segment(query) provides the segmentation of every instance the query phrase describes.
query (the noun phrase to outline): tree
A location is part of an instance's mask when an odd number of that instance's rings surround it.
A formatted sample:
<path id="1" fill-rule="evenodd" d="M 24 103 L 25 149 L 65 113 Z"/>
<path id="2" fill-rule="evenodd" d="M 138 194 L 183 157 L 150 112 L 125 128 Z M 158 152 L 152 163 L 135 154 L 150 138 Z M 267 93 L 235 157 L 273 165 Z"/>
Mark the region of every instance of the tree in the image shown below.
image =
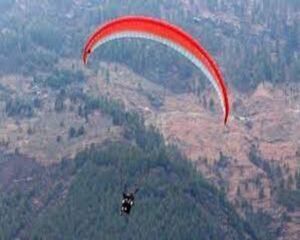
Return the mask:
<path id="1" fill-rule="evenodd" d="M 262 186 L 259 191 L 259 198 L 260 200 L 264 198 L 265 196 L 264 192 L 264 188 Z"/>
<path id="2" fill-rule="evenodd" d="M 215 110 L 215 104 L 213 99 L 211 98 L 209 102 L 209 108 L 211 112 L 214 112 Z"/>
<path id="3" fill-rule="evenodd" d="M 71 139 L 75 137 L 76 137 L 76 129 L 74 127 L 70 127 L 69 129 L 68 136 L 69 134 L 69 139 Z"/>
<path id="4" fill-rule="evenodd" d="M 58 112 L 58 113 L 63 111 L 64 109 L 64 98 L 60 96 L 58 96 L 55 101 L 55 105 L 54 107 L 56 112 Z"/>
<path id="5" fill-rule="evenodd" d="M 84 135 L 85 131 L 85 130 L 84 126 L 82 126 L 78 129 L 77 134 L 77 136 L 81 136 Z"/>

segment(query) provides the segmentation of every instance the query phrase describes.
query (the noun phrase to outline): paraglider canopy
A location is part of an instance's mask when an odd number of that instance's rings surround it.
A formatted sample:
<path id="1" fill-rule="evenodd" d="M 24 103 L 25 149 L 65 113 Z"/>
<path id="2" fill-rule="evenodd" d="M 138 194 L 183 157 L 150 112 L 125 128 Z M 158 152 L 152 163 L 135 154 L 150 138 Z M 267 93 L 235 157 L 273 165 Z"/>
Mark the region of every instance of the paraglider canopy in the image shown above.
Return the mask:
<path id="1" fill-rule="evenodd" d="M 220 99 L 224 113 L 224 122 L 226 125 L 228 118 L 230 109 L 229 105 L 228 94 L 224 79 L 218 66 L 211 56 L 202 46 L 202 45 L 189 34 L 181 29 L 163 20 L 140 16 L 126 16 L 108 22 L 96 30 L 89 38 L 85 45 L 83 53 L 83 61 L 86 65 L 89 56 L 97 47 L 105 43 L 116 39 L 125 38 L 143 38 L 153 40 L 169 46 L 186 57 L 201 70 L 213 85 Z"/>

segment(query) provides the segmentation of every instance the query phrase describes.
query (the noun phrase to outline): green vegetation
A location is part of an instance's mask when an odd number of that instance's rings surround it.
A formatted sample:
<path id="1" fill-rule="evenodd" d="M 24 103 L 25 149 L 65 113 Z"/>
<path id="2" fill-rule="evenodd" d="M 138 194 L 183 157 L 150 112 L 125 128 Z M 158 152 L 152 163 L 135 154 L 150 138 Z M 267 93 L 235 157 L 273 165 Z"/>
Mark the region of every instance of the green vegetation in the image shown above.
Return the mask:
<path id="1" fill-rule="evenodd" d="M 242 91 L 254 90 L 258 84 L 262 82 L 280 83 L 290 81 L 299 81 L 298 74 L 300 70 L 298 51 L 299 52 L 299 25 L 296 17 L 287 24 L 287 20 L 279 14 L 273 14 L 277 11 L 295 13 L 295 1 L 254 1 L 254 8 L 249 17 L 247 3 L 239 4 L 234 1 L 221 2 L 208 0 L 200 3 L 193 1 L 196 7 L 191 6 L 187 11 L 182 11 L 181 1 L 153 1 L 149 3 L 131 2 L 127 5 L 120 7 L 117 0 L 104 4 L 104 10 L 97 12 L 98 16 L 91 16 L 92 22 L 97 25 L 109 16 L 117 16 L 135 13 L 156 16 L 162 15 L 167 19 L 187 30 L 199 39 L 208 50 L 215 56 L 222 55 L 218 60 L 226 71 L 226 78 L 237 88 Z M 188 90 L 191 84 L 190 79 L 193 75 L 199 75 L 199 71 L 194 69 L 192 65 L 173 51 L 156 43 L 134 40 L 118 41 L 103 47 L 101 52 L 95 53 L 97 59 L 104 59 L 108 61 L 115 61 L 127 64 L 130 68 L 152 80 L 161 83 L 166 76 L 172 76 L 172 81 L 165 86 L 175 91 Z M 201 19 L 201 10 L 206 6 L 213 13 L 222 13 L 229 22 L 213 18 Z M 199 16 L 200 22 L 194 22 L 192 16 Z M 237 22 L 240 27 L 235 27 Z"/>
<path id="2" fill-rule="evenodd" d="M 286 207 L 287 207 L 289 211 L 293 211 L 300 208 L 300 175 L 298 172 L 295 177 L 296 183 L 296 188 L 290 189 L 285 189 L 283 188 L 279 191 L 278 196 L 278 201 Z"/>
<path id="3" fill-rule="evenodd" d="M 69 70 L 65 70 L 64 69 L 60 70 L 56 70 L 52 72 L 52 74 L 44 78 L 42 77 L 36 77 L 34 81 L 38 84 L 42 84 L 49 87 L 53 89 L 64 89 L 64 88 L 72 83 L 80 83 L 84 81 L 85 79 L 82 71 L 78 71 L 74 72 Z"/>
<path id="4" fill-rule="evenodd" d="M 272 161 L 270 162 L 263 159 L 262 158 L 259 154 L 257 149 L 253 146 L 252 146 L 250 150 L 249 156 L 249 160 L 255 165 L 266 173 L 272 184 L 271 186 L 273 191 L 281 188 L 284 187 L 284 180 L 282 170 L 280 166 Z M 261 187 L 260 176 L 255 176 L 257 177 L 253 178 L 253 182 L 257 187 Z"/>
<path id="5" fill-rule="evenodd" d="M 279 1 L 255 1 L 249 17 L 246 3 L 241 4 L 231 1 L 224 3 L 208 0 L 200 2 L 190 1 L 192 5 L 185 9 L 180 0 L 171 1 L 167 0 L 154 0 L 150 2 L 129 1 L 121 6 L 119 0 L 101 2 L 101 8 L 98 1 L 90 1 L 78 7 L 69 2 L 52 1 L 47 8 L 39 3 L 26 6 L 28 12 L 32 13 L 24 22 L 24 18 L 11 17 L 10 10 L 18 7 L 11 1 L 1 1 L 1 9 L 8 9 L 1 17 L 2 32 L 0 34 L 0 55 L 1 73 L 25 73 L 30 75 L 34 71 L 52 71 L 59 58 L 72 58 L 79 59 L 84 42 L 89 34 L 96 26 L 113 17 L 129 14 L 143 14 L 149 16 L 163 17 L 185 29 L 196 37 L 216 57 L 226 74 L 225 78 L 241 91 L 253 90 L 260 83 L 266 81 L 274 83 L 297 82 L 300 70 L 299 57 L 299 26 L 295 13 L 299 7 L 297 0 Z M 159 44 L 148 41 L 132 40 L 122 40 L 103 46 L 102 50 L 95 53 L 92 57 L 99 60 L 120 62 L 127 65 L 138 73 L 175 91 L 199 91 L 199 89 L 193 89 L 193 81 L 200 73 L 185 59 L 173 51 Z M 207 8 L 213 13 L 223 12 L 229 22 L 212 18 L 200 18 L 203 8 Z M 56 77 L 48 79 L 50 86 L 57 87 Z M 199 21 L 194 21 L 192 17 L 199 17 Z M 173 79 L 165 84 L 164 79 Z M 100 61 L 92 61 L 93 65 Z M 276 14 L 283 11 L 285 14 Z M 288 20 L 286 16 L 291 16 Z"/>
<path id="6" fill-rule="evenodd" d="M 85 110 L 88 117 L 92 110 L 98 109 L 111 116 L 114 122 L 124 128 L 124 135 L 125 139 L 121 142 L 108 142 L 101 146 L 94 145 L 77 155 L 73 161 L 63 161 L 58 165 L 48 169 L 29 172 L 34 182 L 27 182 L 17 183 L 5 188 L 0 199 L 1 212 L 0 225 L 0 235 L 5 239 L 19 238 L 24 239 L 127 239 L 183 239 L 188 236 L 192 239 L 256 239 L 254 233 L 246 222 L 240 219 L 234 209 L 225 199 L 224 195 L 206 182 L 189 163 L 187 159 L 173 146 L 166 146 L 162 137 L 153 127 L 146 128 L 141 117 L 134 113 L 125 112 L 121 104 L 104 99 L 86 98 Z M 140 186 L 140 191 L 137 196 L 136 204 L 129 219 L 124 218 L 119 216 L 119 207 L 124 183 L 131 187 Z"/>
<path id="7" fill-rule="evenodd" d="M 225 201 L 223 196 L 205 182 L 187 165 L 185 160 L 163 148 L 143 151 L 135 147 L 130 147 L 118 144 L 111 144 L 101 150 L 94 148 L 80 154 L 75 158 L 76 170 L 75 179 L 72 183 L 65 201 L 62 205 L 50 208 L 47 212 L 34 221 L 34 227 L 29 239 L 43 239 L 46 235 L 48 239 L 140 239 L 185 239 L 188 235 L 190 239 L 246 239 L 246 225 L 239 219 L 231 206 Z M 132 186 L 143 177 L 142 172 L 149 171 L 141 186 L 141 190 L 137 196 L 137 201 L 129 220 L 119 216 L 119 209 L 122 187 L 120 183 L 120 163 L 122 163 L 123 178 Z"/>
<path id="8" fill-rule="evenodd" d="M 271 225 L 275 222 L 279 220 L 272 217 L 273 216 L 262 208 L 257 209 L 253 207 L 248 199 L 244 197 L 244 193 L 249 191 L 250 186 L 256 190 L 258 194 L 258 200 L 264 200 L 266 195 L 265 189 L 262 180 L 262 172 L 244 181 L 238 185 L 236 195 L 235 204 L 243 213 L 245 219 L 250 226 L 251 229 L 255 229 L 255 234 L 258 240 L 272 240 L 279 236 L 282 232 L 281 226 L 277 226 Z M 283 177 L 280 167 L 273 162 L 270 163 L 262 159 L 257 149 L 253 146 L 251 147 L 249 155 L 249 160 L 255 165 L 267 174 L 269 179 L 271 179 L 271 190 L 277 194 Z M 218 176 L 217 184 L 221 189 L 225 190 L 228 188 L 226 180 L 231 173 L 230 168 L 231 162 L 229 158 L 220 151 L 219 161 L 216 161 L 214 165 L 210 166 L 210 171 L 213 171 L 215 176 Z M 277 217 L 282 221 L 285 221 L 285 215 Z M 241 174 L 243 174 L 243 170 L 241 168 Z"/>
<path id="9" fill-rule="evenodd" d="M 263 81 L 278 83 L 299 80 L 300 67 L 299 56 L 299 23 L 292 18 L 294 9 L 299 7 L 299 0 L 276 1 L 268 0 L 254 2 L 254 10 L 248 17 L 246 5 L 229 1 L 202 0 L 203 6 L 184 8 L 179 0 L 130 1 L 121 5 L 120 0 L 104 1 L 83 1 L 83 6 L 75 6 L 71 0 L 65 1 L 55 0 L 48 4 L 28 3 L 23 10 L 12 1 L 0 0 L 0 74 L 21 74 L 33 76 L 36 84 L 57 91 L 54 108 L 57 113 L 65 110 L 64 100 L 69 97 L 72 103 L 78 103 L 78 115 L 88 120 L 92 111 L 99 110 L 111 117 L 113 124 L 121 126 L 123 135 L 119 142 L 108 142 L 101 146 L 92 146 L 76 156 L 74 161 L 64 161 L 56 166 L 35 170 L 27 174 L 32 180 L 18 176 L 7 183 L 0 182 L 1 189 L 0 202 L 0 239 L 184 239 L 188 236 L 192 239 L 274 239 L 274 233 L 264 228 L 272 222 L 270 216 L 263 212 L 256 212 L 245 202 L 241 203 L 247 223 L 240 218 L 221 192 L 205 182 L 183 156 L 174 147 L 165 145 L 162 137 L 153 127 L 145 128 L 143 119 L 138 114 L 125 112 L 121 103 L 111 101 L 104 97 L 96 98 L 84 94 L 82 89 L 69 91 L 72 86 L 86 80 L 82 71 L 60 69 L 58 61 L 80 60 L 83 43 L 90 32 L 101 23 L 114 17 L 127 14 L 141 14 L 165 18 L 189 31 L 215 56 L 226 74 L 226 80 L 242 91 L 252 90 Z M 125 40 L 106 45 L 94 54 L 90 66 L 98 70 L 99 60 L 119 62 L 127 65 L 136 72 L 176 92 L 185 91 L 197 91 L 198 95 L 205 84 L 200 87 L 191 80 L 200 74 L 187 60 L 168 48 L 149 41 Z M 272 181 L 272 189 L 278 196 L 278 201 L 292 211 L 300 207 L 300 176 L 289 177 L 286 184 L 280 166 L 265 162 L 253 148 L 249 156 L 252 163 L 265 172 Z M 7 98 L 5 109 L 8 116 L 18 118 L 33 117 L 35 108 L 44 107 L 40 98 L 31 99 Z M 122 186 L 125 181 L 131 186 L 141 186 L 131 218 L 127 220 L 118 216 Z M 220 20 L 201 19 L 197 22 L 193 21 L 193 16 L 199 16 L 205 6 L 214 13 L 224 13 L 229 21 L 233 15 L 241 27 Z M 83 126 L 69 129 L 69 139 L 84 135 L 86 130 Z M 258 175 L 251 180 L 259 190 L 259 195 L 263 200 L 265 193 Z M 0 180 L 11 175 L 6 173 L 2 163 L 12 161 L 0 158 Z M 149 93 L 148 97 L 153 106 L 159 107 L 163 100 Z M 228 162 L 225 156 L 221 156 L 216 168 L 225 169 Z M 213 99 L 203 99 L 204 104 L 214 112 Z M 58 135 L 55 142 L 60 143 L 66 139 Z M 111 76 L 107 70 L 105 80 L 109 83 Z M 285 14 L 276 14 L 280 9 Z M 290 17 L 288 25 L 285 15 Z M 32 134 L 32 129 L 28 128 L 28 134 Z M 19 156 L 17 147 L 15 155 Z"/>
<path id="10" fill-rule="evenodd" d="M 245 213 L 246 219 L 246 220 L 252 224 L 250 224 L 252 229 L 255 229 L 255 233 L 257 237 L 257 239 L 264 240 L 271 240 L 276 239 L 276 237 L 280 231 L 280 229 L 277 229 L 278 233 L 271 228 L 270 224 L 273 220 L 271 216 L 261 210 L 255 211 L 247 202 L 243 202 L 243 209 Z"/>
<path id="11" fill-rule="evenodd" d="M 6 113 L 9 117 L 17 117 L 21 118 L 26 117 L 30 118 L 31 117 L 35 114 L 34 113 L 33 103 L 29 101 L 27 101 L 23 99 L 8 99 L 6 103 L 5 109 Z"/>
<path id="12" fill-rule="evenodd" d="M 85 130 L 83 126 L 82 126 L 78 129 L 73 128 L 75 127 L 70 127 L 68 134 L 69 135 L 69 139 L 70 139 L 82 136 L 83 134 L 84 136 Z"/>
<path id="13" fill-rule="evenodd" d="M 33 42 L 36 46 L 40 46 L 51 51 L 54 51 L 58 53 L 60 52 L 64 45 L 63 31 L 62 29 L 52 25 L 51 23 L 42 21 L 39 21 L 32 24 L 30 30 L 30 36 Z"/>
<path id="14" fill-rule="evenodd" d="M 264 160 L 260 155 L 257 149 L 253 146 L 249 154 L 249 159 L 252 163 L 265 172 L 270 180 L 271 194 L 275 196 L 277 203 L 286 207 L 288 211 L 292 212 L 300 209 L 300 174 L 296 172 L 296 176 L 288 175 L 287 179 L 285 173 L 289 174 L 289 169 L 287 165 L 280 166 L 277 162 Z M 253 229 L 257 229 L 257 236 L 261 239 L 274 239 L 275 235 L 270 231 L 269 232 L 261 231 L 261 226 L 269 226 L 269 223 L 272 223 L 270 216 L 263 212 L 259 212 L 253 215 L 253 211 L 252 207 L 247 204 L 244 204 L 243 209 L 245 211 L 247 220 L 250 224 Z M 250 180 L 258 190 L 260 199 L 264 197 L 264 190 L 260 180 L 260 176 L 257 176 Z M 287 216 L 288 215 L 284 214 L 280 217 L 282 221 L 287 221 Z M 278 234 L 283 230 L 278 228 L 274 234 Z"/>

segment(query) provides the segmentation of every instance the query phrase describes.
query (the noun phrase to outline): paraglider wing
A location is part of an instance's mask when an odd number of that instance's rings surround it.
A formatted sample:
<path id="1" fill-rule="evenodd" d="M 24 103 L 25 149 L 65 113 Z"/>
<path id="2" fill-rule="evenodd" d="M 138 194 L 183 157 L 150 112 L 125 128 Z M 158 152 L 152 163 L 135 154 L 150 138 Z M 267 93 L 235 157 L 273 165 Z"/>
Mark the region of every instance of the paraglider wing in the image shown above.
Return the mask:
<path id="1" fill-rule="evenodd" d="M 123 17 L 111 21 L 105 24 L 92 34 L 86 43 L 83 53 L 83 61 L 86 65 L 89 56 L 97 47 L 109 41 L 122 38 L 139 38 L 150 39 L 166 45 L 174 49 L 186 57 L 202 71 L 212 84 L 217 92 L 223 107 L 224 115 L 224 123 L 227 123 L 229 112 L 229 103 L 227 89 L 222 75 L 217 65 L 209 53 L 189 34 L 177 27 L 165 21 L 148 17 L 138 16 L 129 16 Z"/>

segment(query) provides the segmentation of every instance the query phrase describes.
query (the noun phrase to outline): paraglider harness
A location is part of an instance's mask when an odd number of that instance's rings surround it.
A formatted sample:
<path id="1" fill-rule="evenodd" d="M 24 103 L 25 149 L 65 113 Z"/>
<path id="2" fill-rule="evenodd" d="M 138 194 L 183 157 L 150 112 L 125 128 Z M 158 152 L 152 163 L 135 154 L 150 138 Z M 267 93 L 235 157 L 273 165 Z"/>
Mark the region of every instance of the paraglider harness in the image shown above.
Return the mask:
<path id="1" fill-rule="evenodd" d="M 121 209 L 120 215 L 127 214 L 125 215 L 129 215 L 132 207 L 134 205 L 135 195 L 138 191 L 140 189 L 136 188 L 134 192 L 128 193 L 126 190 L 126 185 L 125 185 L 123 193 L 123 197 Z"/>

